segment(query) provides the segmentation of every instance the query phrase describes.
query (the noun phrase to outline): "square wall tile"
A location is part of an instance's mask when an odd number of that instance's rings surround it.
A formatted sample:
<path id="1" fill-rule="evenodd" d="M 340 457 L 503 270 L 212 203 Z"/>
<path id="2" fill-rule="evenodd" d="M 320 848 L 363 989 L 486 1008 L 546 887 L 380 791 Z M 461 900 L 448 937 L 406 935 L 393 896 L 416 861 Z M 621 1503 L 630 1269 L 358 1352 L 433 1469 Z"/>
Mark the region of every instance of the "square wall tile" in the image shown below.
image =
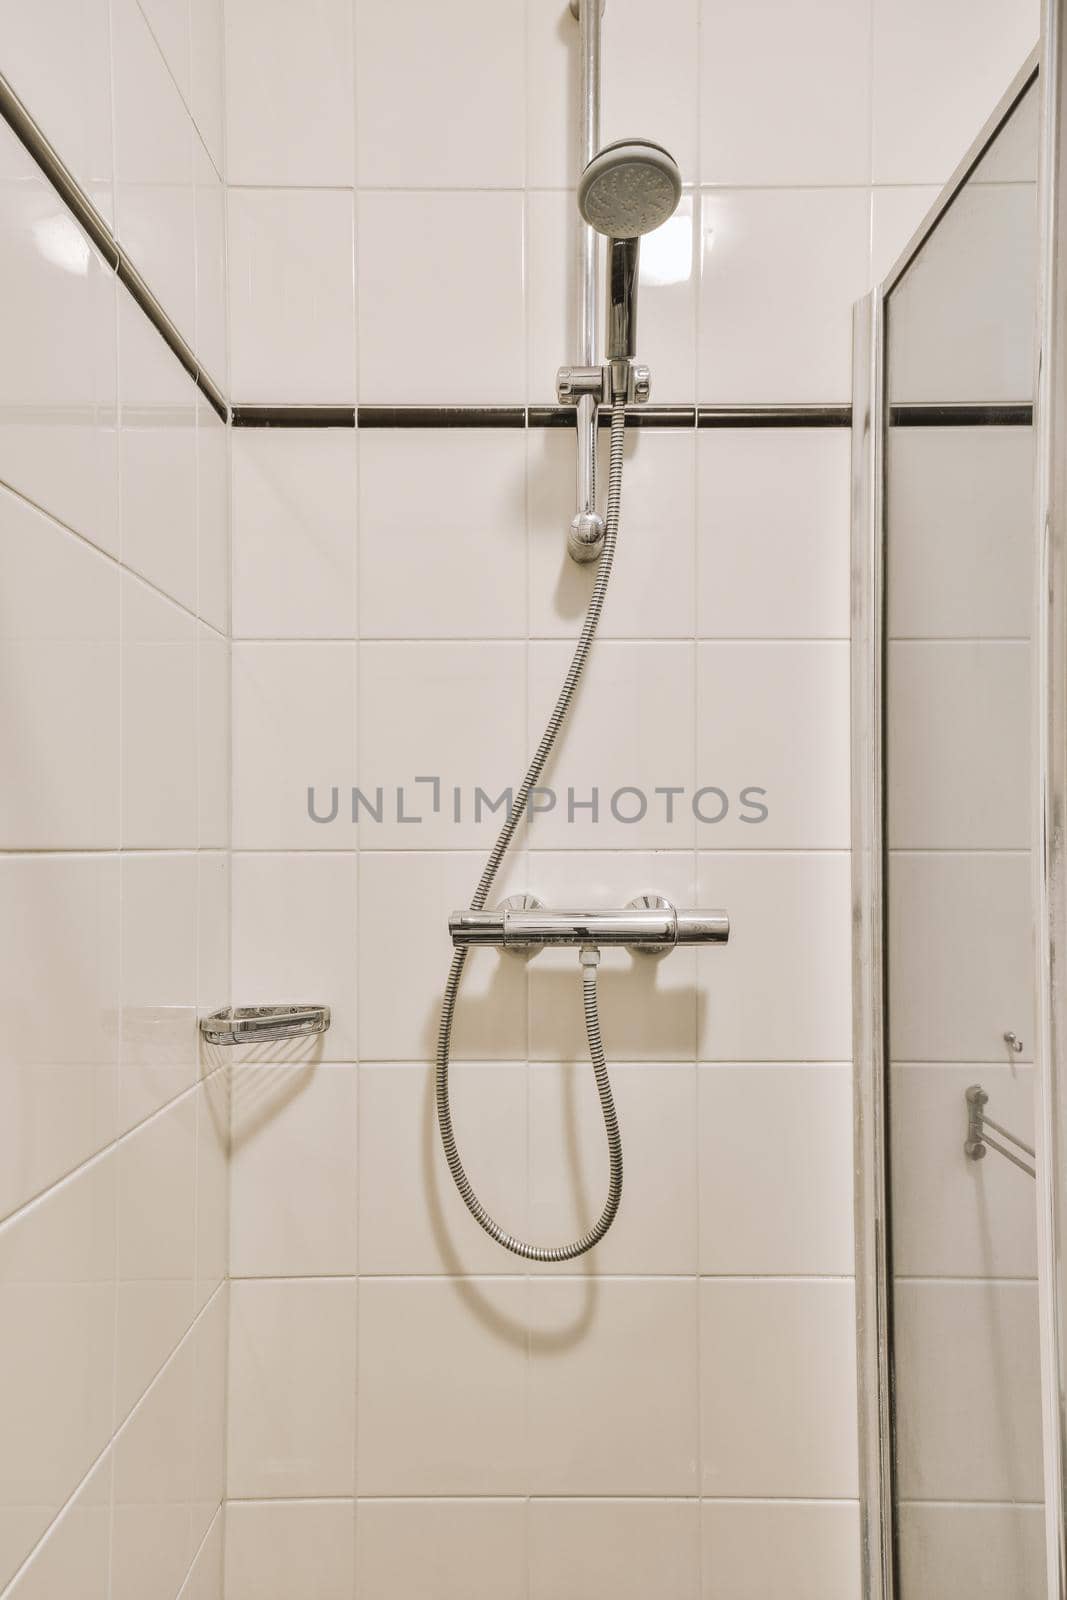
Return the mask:
<path id="1" fill-rule="evenodd" d="M 230 843 L 231 687 L 231 648 L 228 640 L 204 624 L 197 624 L 198 765 L 198 841 L 201 848 L 224 850 Z"/>
<path id="2" fill-rule="evenodd" d="M 233 628 L 235 637 L 259 639 L 309 638 L 344 639 L 356 630 L 356 438 L 353 429 L 237 429 L 233 436 L 233 552 L 234 574 Z"/>
<path id="3" fill-rule="evenodd" d="M 696 1072 L 692 1066 L 665 1063 L 609 1065 L 613 1094 L 624 1141 L 625 1183 L 621 1207 L 611 1230 L 590 1259 L 591 1272 L 659 1275 L 694 1273 L 697 1269 L 697 1207 Z M 528 1233 L 536 1242 L 579 1239 L 598 1220 L 607 1194 L 609 1165 L 603 1121 L 594 1077 L 586 1061 L 578 1064 L 542 1064 L 531 1070 L 529 1082 L 530 1203 Z M 539 1275 L 559 1275 L 560 1268 L 535 1267 Z M 574 1273 L 573 1263 L 561 1270 Z"/>
<path id="4" fill-rule="evenodd" d="M 188 1094 L 142 1126 L 118 1146 L 117 1166 L 118 1194 L 116 1415 L 119 1422 L 129 1414 L 191 1326 L 195 1310 L 196 1213 L 196 1098 Z"/>
<path id="5" fill-rule="evenodd" d="M 695 716 L 694 649 L 689 641 L 600 641 L 593 649 L 564 731 L 529 804 L 528 841 L 533 850 L 569 848 L 683 849 L 692 846 L 696 834 L 692 800 L 696 789 L 692 737 Z M 531 642 L 529 654 L 529 730 L 536 739 L 555 703 L 573 655 L 572 641 Z"/>
<path id="6" fill-rule="evenodd" d="M 0 858 L 0 1001 L 5 1019 L 0 1048 L 0 1216 L 5 1216 L 107 1145 L 117 1132 L 120 894 L 118 857 L 102 854 L 79 858 L 65 853 Z M 62 997 L 62 1005 L 41 1005 L 40 993 L 43 972 Z"/>
<path id="7" fill-rule="evenodd" d="M 195 141 L 194 159 L 196 242 L 196 350 L 201 365 L 224 392 L 228 393 L 228 313 L 226 235 L 226 189 L 202 140 L 198 135 Z"/>
<path id="8" fill-rule="evenodd" d="M 118 1435 L 114 1447 L 111 1564 L 111 1600 L 143 1600 L 143 1596 L 174 1594 L 182 1583 L 197 1549 L 193 1508 L 196 1491 L 197 1401 L 198 1370 L 194 1342 L 187 1339 L 177 1350 Z"/>
<path id="9" fill-rule="evenodd" d="M 700 1592 L 699 1508 L 694 1501 L 644 1500 L 535 1500 L 530 1503 L 530 1600 L 557 1600 L 566 1594 L 610 1594 L 613 1600 L 645 1600 L 652 1594 L 670 1595 L 672 1600 L 696 1600 Z"/>
<path id="10" fill-rule="evenodd" d="M 232 1283 L 229 1383 L 228 1499 L 352 1495 L 355 1409 L 356 1293 L 354 1280 L 237 1280 Z"/>
<path id="11" fill-rule="evenodd" d="M 230 860 L 229 853 L 202 851 L 198 854 L 199 900 L 198 906 L 199 926 L 197 960 L 197 1002 L 198 1016 L 219 1009 L 230 1000 Z"/>
<path id="12" fill-rule="evenodd" d="M 40 0 L 30 7 L 13 2 L 4 6 L 4 73 L 67 165 L 108 222 L 113 221 L 110 33 L 108 0 L 89 0 L 73 9 L 63 0 Z"/>
<path id="13" fill-rule="evenodd" d="M 502 824 L 505 809 L 494 812 L 490 806 L 518 782 L 528 757 L 523 710 L 527 650 L 518 642 L 404 642 L 360 644 L 359 769 L 361 789 L 382 812 L 380 822 L 368 819 L 361 832 L 363 848 L 452 849 L 492 844 Z"/>
<path id="14" fill-rule="evenodd" d="M 190 106 L 196 126 L 219 174 L 225 174 L 224 57 L 223 0 L 190 0 Z"/>
<path id="15" fill-rule="evenodd" d="M 180 1592 L 178 1600 L 224 1600 L 225 1558 L 224 1519 L 220 1509 L 213 1522 L 208 1535 L 195 1557 L 187 1579 Z"/>
<path id="16" fill-rule="evenodd" d="M 232 184 L 323 187 L 352 185 L 354 176 L 354 81 L 352 5 L 349 0 L 315 0 L 296 9 L 280 0 L 227 0 L 225 10 L 226 50 L 227 176 Z"/>
<path id="17" fill-rule="evenodd" d="M 905 1503 L 899 1507 L 899 1556 L 901 1580 L 911 1593 L 949 1593 L 959 1584 L 973 1600 L 994 1600 L 1008 1592 L 1022 1600 L 1041 1600 L 1048 1594 L 1044 1506 L 1025 1506 Z"/>
<path id="18" fill-rule="evenodd" d="M 346 190 L 256 189 L 230 188 L 228 195 L 229 215 L 231 367 L 232 397 L 236 403 L 354 403 L 355 394 L 355 321 L 352 194 Z"/>
<path id="19" fill-rule="evenodd" d="M 228 1072 L 216 1071 L 202 1081 L 197 1090 L 197 1211 L 196 1306 L 200 1311 L 229 1274 L 231 1121 L 231 1084 Z"/>
<path id="20" fill-rule="evenodd" d="M 844 403 L 849 399 L 851 379 L 851 306 L 868 288 L 869 194 L 865 188 L 833 189 L 705 189 L 702 195 L 702 271 L 699 322 L 698 392 L 703 403 Z"/>
<path id="21" fill-rule="evenodd" d="M 484 0 L 452 0 L 446 8 L 431 0 L 416 0 L 401 11 L 387 0 L 358 0 L 356 7 L 356 62 L 359 183 L 372 188 L 516 188 L 524 182 L 524 6 Z"/>
<path id="22" fill-rule="evenodd" d="M 398 1594 L 432 1594 L 435 1600 L 527 1600 L 526 1545 L 526 1506 L 522 1500 L 366 1500 L 358 1504 L 357 1581 L 360 1600 L 394 1600 Z"/>
<path id="23" fill-rule="evenodd" d="M 850 1066 L 784 1065 L 708 1066 L 699 1068 L 699 1108 L 701 1273 L 717 1275 L 850 1274 L 854 1265 L 852 1219 L 852 1102 Z"/>
<path id="24" fill-rule="evenodd" d="M 194 617 L 133 576 L 122 573 L 122 769 L 123 843 L 131 849 L 196 848 L 199 836 L 198 751 L 197 624 Z"/>
<path id="25" fill-rule="evenodd" d="M 699 906 L 725 908 L 732 918 L 729 944 L 700 954 L 699 1055 L 705 1061 L 843 1062 L 851 1059 L 850 975 L 851 949 L 850 859 L 846 853 L 738 853 L 703 854 L 699 859 Z"/>
<path id="26" fill-rule="evenodd" d="M 0 735 L 8 778 L 0 805 L 0 841 L 5 849 L 114 849 L 119 840 L 119 573 L 112 563 L 8 491 L 0 491 Z"/>
<path id="27" fill-rule="evenodd" d="M 1024 1041 L 1026 1059 L 1031 1053 L 1034 1011 L 1032 945 L 1031 870 L 1029 853 L 917 852 L 892 851 L 888 857 L 887 900 L 889 931 L 889 1008 L 894 1020 L 892 1052 L 896 1061 L 1005 1062 L 1004 1032 L 1011 1029 Z"/>
<path id="28" fill-rule="evenodd" d="M 698 845 L 707 848 L 847 848 L 850 836 L 850 666 L 848 641 L 703 642 L 697 649 L 697 721 Z"/>
<path id="29" fill-rule="evenodd" d="M 231 553 L 230 526 L 230 431 L 205 399 L 197 397 L 197 461 L 198 615 L 221 634 L 230 634 L 230 589 Z"/>
<path id="30" fill-rule="evenodd" d="M 889 638 L 1026 638 L 1032 627 L 1032 518 L 1034 466 L 1034 430 L 1021 427 L 891 429 L 887 464 L 893 493 L 893 532 L 887 543 L 887 629 Z"/>
<path id="31" fill-rule="evenodd" d="M 256 853 L 233 856 L 233 1003 L 239 1005 L 310 1003 L 330 1005 L 332 1025 L 326 1034 L 277 1046 L 251 1047 L 244 1053 L 272 1060 L 352 1060 L 356 1055 L 355 974 L 357 915 L 357 868 L 355 855 Z"/>
<path id="32" fill-rule="evenodd" d="M 481 873 L 484 858 L 474 853 L 362 852 L 360 859 L 360 921 L 357 947 L 360 1006 L 359 1057 L 371 1061 L 429 1061 L 434 1054 L 442 989 L 453 953 L 448 930 L 449 912 L 468 905 Z M 495 949 L 473 950 L 468 957 L 453 1033 L 453 1059 L 526 1060 L 527 1051 L 526 965 Z M 525 886 L 525 863 L 519 856 L 504 862 L 494 893 L 501 899 Z M 402 971 L 398 964 L 399 951 L 403 952 Z"/>
<path id="33" fill-rule="evenodd" d="M 702 142 L 700 178 L 703 183 L 758 186 L 866 184 L 870 179 L 870 0 L 822 0 L 816 5 L 798 5 L 789 0 L 754 6 L 743 0 L 701 0 L 701 52 Z"/>
<path id="34" fill-rule="evenodd" d="M 526 636 L 526 435 L 519 429 L 410 431 L 367 429 L 360 433 L 359 569 L 361 638 L 497 638 Z M 433 485 L 432 503 L 403 491 L 404 484 Z"/>
<path id="35" fill-rule="evenodd" d="M 334 850 L 354 846 L 350 796 L 355 779 L 356 648 L 348 643 L 300 642 L 286 643 L 237 643 L 233 649 L 233 842 L 236 848 Z"/>
<path id="36" fill-rule="evenodd" d="M 707 1501 L 702 1505 L 704 1598 L 710 1600 L 729 1594 L 731 1600 L 765 1600 L 768 1595 L 788 1594 L 798 1600 L 853 1600 L 859 1592 L 861 1565 L 859 1505 L 847 1502 L 776 1503 L 772 1501 Z"/>
<path id="37" fill-rule="evenodd" d="M 188 105 L 190 85 L 190 29 L 189 24 L 190 4 L 188 0 L 138 0 L 161 55 L 184 100 Z"/>
<path id="38" fill-rule="evenodd" d="M 196 1082 L 198 1055 L 197 1015 L 199 912 L 198 856 L 191 852 L 170 851 L 158 854 L 125 853 L 121 858 L 122 928 L 120 1111 L 121 1128 L 129 1129 Z"/>
<path id="39" fill-rule="evenodd" d="M 358 200 L 359 338 L 359 396 L 361 404 L 460 403 L 521 403 L 525 388 L 524 337 L 523 202 L 521 192 L 454 191 L 450 193 L 363 191 Z M 432 272 L 427 272 L 426 241 L 432 240 Z"/>
<path id="40" fill-rule="evenodd" d="M 598 638 L 692 638 L 695 622 L 693 575 L 695 527 L 694 484 L 695 431 L 631 430 L 627 430 L 620 536 Z M 533 636 L 573 640 L 580 628 L 596 578 L 596 564 L 576 564 L 567 553 L 567 534 L 575 509 L 575 434 L 570 430 L 547 428 L 527 432 L 530 557 L 530 630 Z M 601 477 L 606 470 L 605 441 L 601 440 Z"/>
<path id="41" fill-rule="evenodd" d="M 231 1271 L 235 1277 L 349 1276 L 356 1272 L 357 1172 L 356 1115 L 357 1079 L 355 1066 L 313 1066 L 305 1063 L 286 1066 L 239 1065 L 233 1069 L 231 1244 Z M 313 1165 L 306 1160 L 308 1150 L 316 1153 Z"/>
<path id="42" fill-rule="evenodd" d="M 166 311 L 188 339 L 194 338 L 196 305 L 194 129 L 179 91 L 137 0 L 111 0 L 117 234 Z"/>
<path id="43" fill-rule="evenodd" d="M 578 26 L 566 0 L 526 5 L 526 65 L 525 106 L 527 157 L 527 184 L 532 188 L 573 186 L 579 177 L 577 151 Z"/>
<path id="44" fill-rule="evenodd" d="M 850 437 L 849 429 L 710 429 L 697 432 L 697 630 L 703 638 L 847 639 L 849 635 Z"/>
<path id="45" fill-rule="evenodd" d="M 360 1066 L 359 1229 L 359 1269 L 365 1275 L 519 1274 L 527 1271 L 527 1262 L 499 1247 L 472 1218 L 456 1189 L 441 1149 L 435 1112 L 433 1068 L 393 1063 Z M 527 1202 L 527 1078 L 525 1064 L 494 1062 L 486 1065 L 452 1062 L 449 1075 L 449 1093 L 456 1135 L 479 1199 L 516 1234 L 526 1237 L 530 1227 Z"/>
<path id="46" fill-rule="evenodd" d="M 701 1284 L 702 1482 L 704 1495 L 718 1497 L 854 1498 L 857 1493 L 854 1296 L 851 1281 L 813 1281 L 706 1280 Z"/>
<path id="47" fill-rule="evenodd" d="M 363 1279 L 360 1285 L 360 1337 L 358 1381 L 358 1481 L 366 1495 L 511 1495 L 526 1490 L 527 1292 L 525 1282 L 487 1279 L 443 1280 Z"/>
<path id="48" fill-rule="evenodd" d="M 307 1500 L 231 1501 L 226 1507 L 226 1600 L 289 1600 L 296 1594 L 304 1600 L 347 1600 L 354 1592 L 355 1512 L 352 1500 Z"/>
<path id="49" fill-rule="evenodd" d="M 538 1281 L 531 1284 L 530 1385 L 530 1481 L 536 1494 L 552 1496 L 691 1495 L 697 1490 L 698 1416 L 696 1283 L 691 1280 L 596 1280 L 587 1277 Z"/>
<path id="50" fill-rule="evenodd" d="M 19 1376 L 0 1387 L 0 1432 L 6 1444 L 0 1463 L 0 1495 L 7 1510 L 0 1529 L 0 1582 L 8 1583 L 108 1443 L 112 1427 L 114 1383 L 115 1293 L 115 1164 L 110 1156 L 87 1167 L 0 1228 L 0 1355 L 6 1371 Z"/>
<path id="51" fill-rule="evenodd" d="M 677 950 L 664 962 L 617 947 L 602 951 L 598 990 L 603 1037 L 609 1061 L 657 1062 L 694 1059 L 702 957 L 693 949 Z M 662 895 L 678 907 L 696 905 L 692 851 L 651 852 L 598 850 L 530 853 L 527 863 L 528 890 L 547 906 L 584 905 L 617 909 L 643 893 Z M 582 1005 L 582 976 L 575 949 L 544 950 L 529 966 L 531 1059 L 587 1064 L 588 1049 Z"/>
<path id="52" fill-rule="evenodd" d="M 1041 1398 L 1037 1285 L 1032 1282 L 897 1281 L 894 1291 L 896 1424 L 899 1493 L 902 1499 L 1018 1501 L 1037 1502 L 1042 1498 Z M 974 1405 L 974 1395 L 984 1396 L 986 1403 Z"/>
<path id="53" fill-rule="evenodd" d="M 1018 1170 L 1002 1159 L 971 1160 L 964 1154 L 962 1132 L 966 1125 L 965 1090 L 979 1082 L 990 1096 L 989 1113 L 1032 1145 L 1034 1141 L 1034 1068 L 986 1064 L 978 1065 L 914 1065 L 893 1067 L 890 1086 L 891 1146 L 893 1165 L 892 1204 L 894 1269 L 900 1276 L 945 1277 L 1037 1277 L 1037 1242 L 1033 1191 L 1017 1182 Z"/>
<path id="54" fill-rule="evenodd" d="M 939 0 L 933 14 L 922 0 L 873 0 L 873 177 L 877 183 L 946 182 L 1038 39 L 1040 28 L 1038 0 Z M 923 39 L 923 50 L 916 50 L 916 39 Z M 961 52 L 967 70 L 960 71 Z"/>
<path id="55" fill-rule="evenodd" d="M 0 468 L 4 482 L 111 554 L 118 554 L 118 484 L 115 418 L 116 392 L 116 280 L 7 124 L 0 131 L 0 237 L 7 290 L 0 316 L 5 357 L 0 374 Z M 22 8 L 9 5 L 4 8 L 5 68 L 10 74 L 12 38 L 27 26 Z M 61 78 L 59 39 L 46 58 Z M 48 3 L 33 12 L 46 26 L 55 7 Z M 89 4 L 79 16 L 88 16 L 97 8 Z"/>
<path id="56" fill-rule="evenodd" d="M 195 386 L 137 305 L 124 293 L 119 301 L 119 369 L 122 561 L 186 610 L 198 609 L 197 403 Z"/>

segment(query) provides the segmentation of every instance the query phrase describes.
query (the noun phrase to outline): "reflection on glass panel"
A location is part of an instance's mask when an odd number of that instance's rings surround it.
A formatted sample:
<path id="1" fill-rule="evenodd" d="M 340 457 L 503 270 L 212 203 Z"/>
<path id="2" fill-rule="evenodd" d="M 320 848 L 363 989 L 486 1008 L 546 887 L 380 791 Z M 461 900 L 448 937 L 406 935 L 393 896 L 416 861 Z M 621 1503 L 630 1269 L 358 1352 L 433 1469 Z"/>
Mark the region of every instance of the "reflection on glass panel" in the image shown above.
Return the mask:
<path id="1" fill-rule="evenodd" d="M 1033 1144 L 1033 1014 L 1030 791 L 1032 438 L 1037 244 L 1038 95 L 1032 85 L 887 297 L 886 590 L 886 860 L 891 1229 L 897 1530 L 900 1600 L 942 1600 L 950 1594 L 1044 1600 L 1045 1579 L 1034 1186 L 1022 1146 Z M 1021 1141 L 976 1157 L 964 1149 L 975 1106 Z"/>

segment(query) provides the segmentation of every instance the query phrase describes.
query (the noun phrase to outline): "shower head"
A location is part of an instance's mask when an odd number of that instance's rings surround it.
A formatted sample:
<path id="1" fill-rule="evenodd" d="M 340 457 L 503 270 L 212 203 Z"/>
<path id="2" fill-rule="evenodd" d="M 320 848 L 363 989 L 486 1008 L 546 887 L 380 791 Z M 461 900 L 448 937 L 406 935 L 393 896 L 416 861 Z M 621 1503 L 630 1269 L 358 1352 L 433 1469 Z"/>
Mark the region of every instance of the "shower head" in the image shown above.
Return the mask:
<path id="1" fill-rule="evenodd" d="M 626 139 L 605 146 L 586 166 L 579 181 L 577 198 L 581 216 L 594 230 L 608 237 L 608 324 L 605 350 L 609 361 L 632 361 L 636 351 L 636 297 L 640 236 L 661 226 L 673 215 L 681 196 L 681 176 L 676 163 L 664 148 L 648 140 Z"/>
<path id="2" fill-rule="evenodd" d="M 675 211 L 681 195 L 681 176 L 676 163 L 666 150 L 651 141 L 627 138 L 604 147 L 586 166 L 579 182 L 578 205 L 583 218 L 598 232 L 613 238 L 636 238 L 661 226 Z"/>

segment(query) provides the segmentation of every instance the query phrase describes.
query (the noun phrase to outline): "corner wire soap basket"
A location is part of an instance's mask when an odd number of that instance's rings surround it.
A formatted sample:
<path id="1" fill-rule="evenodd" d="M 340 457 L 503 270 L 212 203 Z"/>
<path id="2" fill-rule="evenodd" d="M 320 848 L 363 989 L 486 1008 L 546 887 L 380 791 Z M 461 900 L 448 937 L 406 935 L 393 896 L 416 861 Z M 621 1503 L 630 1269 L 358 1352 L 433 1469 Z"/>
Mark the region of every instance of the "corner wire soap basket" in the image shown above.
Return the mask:
<path id="1" fill-rule="evenodd" d="M 331 1014 L 328 1006 L 314 1004 L 293 1004 L 288 1005 L 224 1008 L 200 1020 L 199 1029 L 206 1043 L 219 1046 L 247 1045 L 323 1034 L 330 1028 Z"/>

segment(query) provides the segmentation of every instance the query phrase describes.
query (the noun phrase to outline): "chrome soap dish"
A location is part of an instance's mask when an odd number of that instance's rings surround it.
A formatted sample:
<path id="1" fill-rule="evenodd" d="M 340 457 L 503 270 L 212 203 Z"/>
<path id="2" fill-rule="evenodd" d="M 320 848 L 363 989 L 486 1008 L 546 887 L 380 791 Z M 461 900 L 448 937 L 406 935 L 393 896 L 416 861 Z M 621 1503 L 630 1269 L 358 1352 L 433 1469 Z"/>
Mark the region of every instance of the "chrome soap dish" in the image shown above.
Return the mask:
<path id="1" fill-rule="evenodd" d="M 322 1034 L 329 1029 L 331 1018 L 329 1006 L 308 1004 L 224 1008 L 200 1020 L 200 1033 L 206 1042 L 213 1045 L 232 1046 Z"/>

